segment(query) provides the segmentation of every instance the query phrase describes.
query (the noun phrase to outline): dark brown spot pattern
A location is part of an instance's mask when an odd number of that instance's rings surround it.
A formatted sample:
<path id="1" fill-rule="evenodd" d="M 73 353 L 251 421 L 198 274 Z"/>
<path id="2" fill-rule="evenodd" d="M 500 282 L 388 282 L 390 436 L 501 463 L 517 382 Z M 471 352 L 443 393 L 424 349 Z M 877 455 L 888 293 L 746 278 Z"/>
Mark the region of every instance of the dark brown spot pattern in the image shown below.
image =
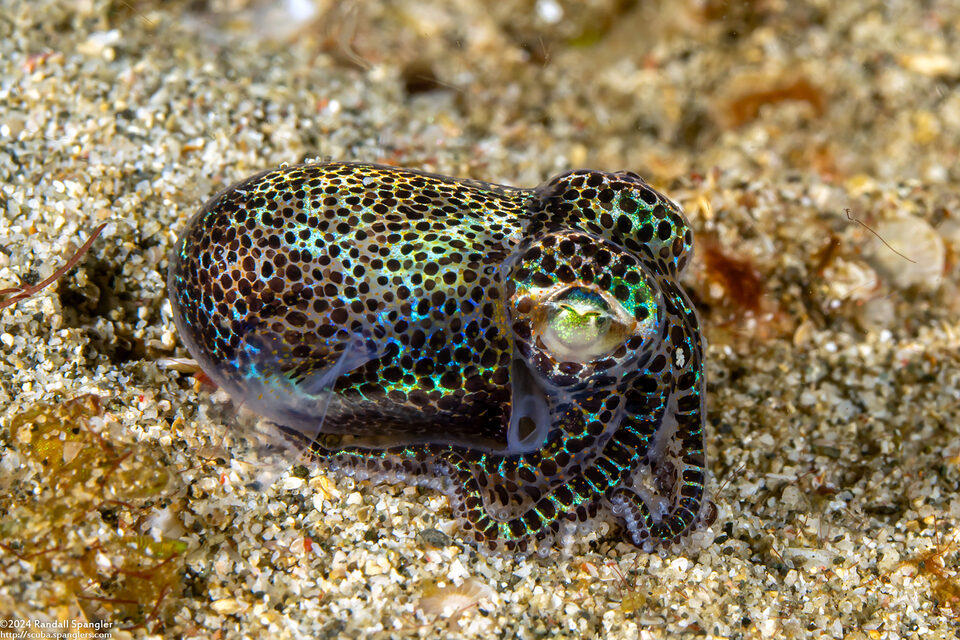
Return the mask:
<path id="1" fill-rule="evenodd" d="M 188 223 L 172 255 L 168 284 L 175 320 L 183 341 L 204 370 L 235 399 L 270 420 L 334 470 L 386 481 L 403 481 L 446 489 L 467 537 L 486 550 L 542 554 L 603 518 L 624 524 L 629 539 L 646 550 L 681 540 L 701 519 L 705 479 L 702 345 L 695 311 L 676 279 L 691 255 L 693 237 L 678 207 L 634 174 L 577 170 L 554 178 L 534 189 L 522 189 L 369 164 L 329 163 L 286 167 L 257 174 L 215 195 Z"/>

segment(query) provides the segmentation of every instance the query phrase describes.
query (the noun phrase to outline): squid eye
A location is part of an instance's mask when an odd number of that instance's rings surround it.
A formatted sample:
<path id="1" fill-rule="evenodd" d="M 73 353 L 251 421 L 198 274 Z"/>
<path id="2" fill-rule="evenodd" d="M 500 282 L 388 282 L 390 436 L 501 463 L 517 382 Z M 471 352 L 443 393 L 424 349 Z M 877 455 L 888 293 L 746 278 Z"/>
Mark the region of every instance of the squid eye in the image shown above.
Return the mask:
<path id="1" fill-rule="evenodd" d="M 588 348 L 606 336 L 613 321 L 610 316 L 599 311 L 590 310 L 582 311 L 572 306 L 560 303 L 554 306 L 550 313 L 549 328 L 558 341 L 570 349 L 583 348 Z"/>
<path id="2" fill-rule="evenodd" d="M 611 304 L 598 292 L 579 287 L 571 287 L 557 294 L 545 302 L 538 329 L 545 346 L 560 360 L 587 362 L 615 350 L 630 334 L 633 324 L 621 309 L 611 308 Z"/>

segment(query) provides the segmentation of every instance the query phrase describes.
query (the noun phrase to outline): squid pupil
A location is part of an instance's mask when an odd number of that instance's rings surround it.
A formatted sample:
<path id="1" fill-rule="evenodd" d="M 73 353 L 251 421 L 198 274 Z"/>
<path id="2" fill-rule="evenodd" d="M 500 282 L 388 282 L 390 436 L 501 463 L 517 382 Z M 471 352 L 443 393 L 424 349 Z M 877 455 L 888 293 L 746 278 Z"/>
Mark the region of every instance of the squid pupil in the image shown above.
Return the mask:
<path id="1" fill-rule="evenodd" d="M 585 346 L 591 344 L 606 333 L 610 326 L 610 317 L 597 310 L 589 310 L 581 313 L 571 306 L 560 304 L 560 312 L 556 314 L 552 324 L 554 330 L 562 341 L 571 346 Z"/>

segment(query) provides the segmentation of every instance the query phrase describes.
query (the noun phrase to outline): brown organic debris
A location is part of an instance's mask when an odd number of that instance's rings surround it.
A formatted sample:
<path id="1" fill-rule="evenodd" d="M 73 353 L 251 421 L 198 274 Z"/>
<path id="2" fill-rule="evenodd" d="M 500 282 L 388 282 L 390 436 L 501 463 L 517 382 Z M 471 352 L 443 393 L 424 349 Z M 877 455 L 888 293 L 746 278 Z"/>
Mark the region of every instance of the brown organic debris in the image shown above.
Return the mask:
<path id="1" fill-rule="evenodd" d="M 63 266 L 58 269 L 49 277 L 37 284 L 13 287 L 0 290 L 0 296 L 10 296 L 0 301 L 0 310 L 34 295 L 62 277 L 82 259 L 108 223 L 103 223 L 98 226 L 87 240 L 66 262 Z"/>
<path id="2" fill-rule="evenodd" d="M 763 89 L 763 83 L 758 83 L 760 88 L 751 89 L 737 95 L 726 102 L 721 111 L 722 118 L 729 128 L 735 128 L 756 119 L 760 114 L 761 108 L 768 105 L 791 101 L 797 101 L 807 103 L 811 107 L 815 116 L 819 117 L 824 112 L 826 100 L 822 90 L 805 78 L 801 77 L 791 82 L 785 83 L 767 82 L 767 87 Z"/>
<path id="3" fill-rule="evenodd" d="M 169 499 L 177 479 L 163 468 L 159 455 L 149 449 L 125 447 L 113 441 L 96 420 L 103 414 L 100 397 L 90 394 L 55 404 L 38 404 L 18 413 L 9 422 L 12 445 L 20 456 L 22 473 L 6 480 L 5 491 L 0 492 L 0 512 L 7 515 L 0 523 L 0 584 L 16 584 L 16 574 L 26 570 L 44 585 L 38 601 L 23 602 L 22 616 L 37 614 L 28 607 L 93 621 L 106 620 L 125 628 L 161 625 L 172 598 L 180 593 L 185 543 L 177 539 L 151 535 L 145 525 Z"/>

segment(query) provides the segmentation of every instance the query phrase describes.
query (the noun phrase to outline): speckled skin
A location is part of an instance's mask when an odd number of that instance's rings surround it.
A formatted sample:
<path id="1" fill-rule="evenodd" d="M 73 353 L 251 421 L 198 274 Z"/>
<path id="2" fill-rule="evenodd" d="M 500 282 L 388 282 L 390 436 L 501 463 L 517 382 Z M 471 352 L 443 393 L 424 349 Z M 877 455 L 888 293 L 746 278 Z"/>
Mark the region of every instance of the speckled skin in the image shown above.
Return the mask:
<path id="1" fill-rule="evenodd" d="M 634 543 L 646 549 L 677 541 L 694 527 L 704 502 L 703 389 L 702 351 L 696 312 L 676 280 L 692 250 L 692 235 L 678 207 L 631 172 L 571 171 L 533 189 L 521 189 L 368 164 L 330 163 L 280 168 L 251 177 L 219 193 L 189 222 L 172 256 L 168 285 L 175 319 L 184 342 L 208 375 L 240 402 L 274 422 L 334 468 L 374 479 L 406 481 L 446 488 L 465 530 L 483 547 L 522 553 L 547 550 L 556 538 L 587 529 L 596 518 L 620 520 Z"/>

